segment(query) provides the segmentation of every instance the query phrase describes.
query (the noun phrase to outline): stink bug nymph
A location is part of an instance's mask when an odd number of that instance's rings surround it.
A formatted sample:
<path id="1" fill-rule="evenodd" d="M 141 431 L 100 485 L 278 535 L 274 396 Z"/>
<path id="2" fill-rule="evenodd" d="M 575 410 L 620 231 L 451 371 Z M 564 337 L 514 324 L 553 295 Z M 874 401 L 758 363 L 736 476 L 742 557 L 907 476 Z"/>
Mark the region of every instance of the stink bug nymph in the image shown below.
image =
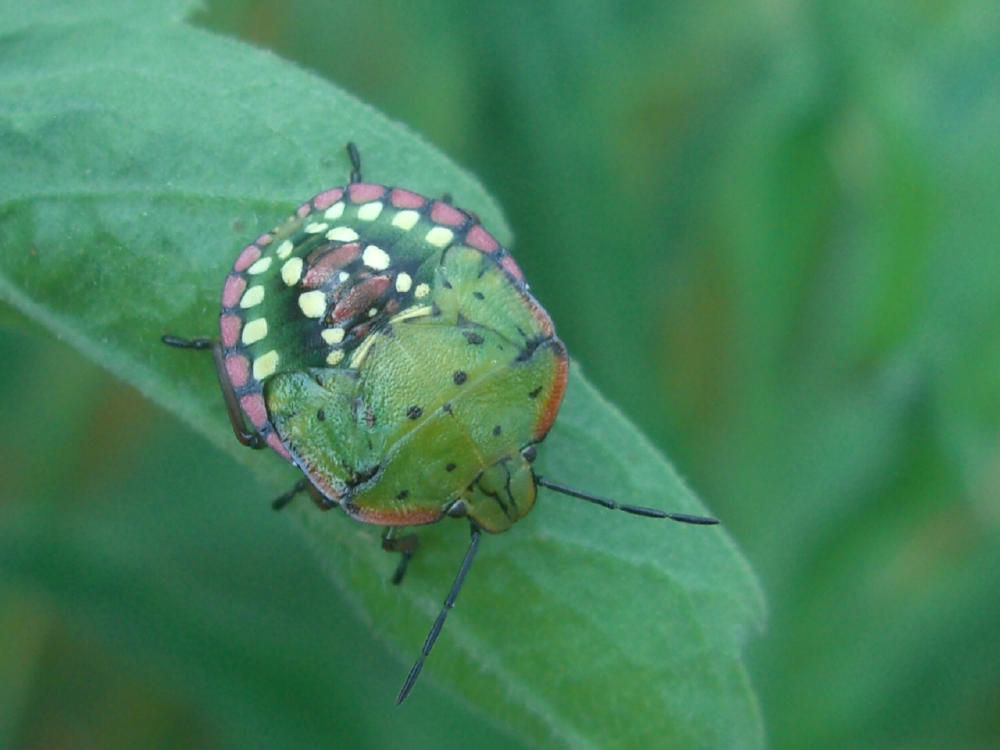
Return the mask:
<path id="1" fill-rule="evenodd" d="M 531 469 L 537 448 L 554 422 L 568 381 L 568 356 L 548 314 L 530 293 L 516 261 L 480 224 L 475 214 L 404 189 L 363 182 L 358 150 L 351 143 L 346 147 L 352 167 L 348 184 L 316 195 L 283 224 L 240 251 L 222 288 L 220 339 L 162 338 L 169 345 L 211 351 L 231 424 L 238 440 L 252 449 L 268 446 L 303 472 L 303 479 L 273 503 L 277 509 L 305 490 L 322 510 L 338 507 L 357 520 L 384 526 L 383 549 L 402 553 L 392 580 L 400 583 L 417 543 L 415 534 L 397 535 L 398 528 L 437 522 L 445 516 L 468 518 L 472 538 L 443 606 L 396 700 L 402 702 L 412 687 L 471 566 L 482 532 L 503 532 L 532 509 L 538 486 L 635 515 L 699 524 L 717 524 L 714 519 L 619 503 L 543 479 Z"/>

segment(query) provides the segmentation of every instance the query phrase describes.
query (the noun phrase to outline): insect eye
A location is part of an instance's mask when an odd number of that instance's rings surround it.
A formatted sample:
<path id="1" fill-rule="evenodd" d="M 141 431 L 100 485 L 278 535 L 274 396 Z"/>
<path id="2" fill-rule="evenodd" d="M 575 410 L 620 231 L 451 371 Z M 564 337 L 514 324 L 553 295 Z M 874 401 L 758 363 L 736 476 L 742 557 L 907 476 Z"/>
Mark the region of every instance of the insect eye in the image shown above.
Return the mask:
<path id="1" fill-rule="evenodd" d="M 529 445 L 522 449 L 521 453 L 523 457 L 527 462 L 532 463 L 536 459 L 537 455 L 536 449 L 534 445 Z"/>

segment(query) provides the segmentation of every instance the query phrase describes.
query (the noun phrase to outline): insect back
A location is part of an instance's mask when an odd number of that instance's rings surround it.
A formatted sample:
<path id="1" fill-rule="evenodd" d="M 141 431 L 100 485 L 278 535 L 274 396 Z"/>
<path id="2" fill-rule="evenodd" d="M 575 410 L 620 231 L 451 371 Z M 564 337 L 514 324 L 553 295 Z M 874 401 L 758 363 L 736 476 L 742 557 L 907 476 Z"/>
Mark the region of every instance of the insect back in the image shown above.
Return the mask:
<path id="1" fill-rule="evenodd" d="M 348 144 L 352 168 L 350 183 L 318 194 L 279 227 L 242 249 L 223 285 L 219 340 L 164 337 L 166 344 L 212 351 L 227 410 L 237 439 L 254 448 L 269 446 L 303 472 L 304 479 L 274 503 L 277 508 L 305 489 L 322 509 L 338 506 L 358 520 L 387 527 L 382 547 L 403 553 L 393 581 L 398 583 L 417 544 L 415 535 L 396 536 L 395 528 L 431 523 L 447 515 L 470 519 L 471 541 L 443 607 L 396 701 L 405 699 L 435 641 L 474 558 L 482 531 L 502 532 L 532 509 L 539 486 L 632 514 L 693 523 L 716 523 L 711 519 L 622 504 L 538 477 L 532 468 L 536 447 L 554 423 L 568 380 L 568 356 L 547 313 L 532 296 L 516 263 L 471 213 L 400 188 L 362 182 L 357 149 Z"/>

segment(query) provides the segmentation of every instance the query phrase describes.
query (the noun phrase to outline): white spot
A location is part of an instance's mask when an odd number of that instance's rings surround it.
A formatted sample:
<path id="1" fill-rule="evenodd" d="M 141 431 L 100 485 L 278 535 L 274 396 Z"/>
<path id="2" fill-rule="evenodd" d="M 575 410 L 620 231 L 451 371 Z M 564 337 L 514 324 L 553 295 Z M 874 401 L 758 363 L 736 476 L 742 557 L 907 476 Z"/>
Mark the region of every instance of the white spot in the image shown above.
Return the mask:
<path id="1" fill-rule="evenodd" d="M 280 259 L 286 259 L 291 253 L 294 248 L 293 243 L 289 240 L 284 240 L 276 249 L 275 254 Z"/>
<path id="2" fill-rule="evenodd" d="M 343 284 L 350 276 L 349 272 L 343 271 L 338 272 L 338 281 Z"/>
<path id="3" fill-rule="evenodd" d="M 367 313 L 369 318 L 371 318 L 375 317 L 378 313 L 378 309 L 374 307 L 373 307 L 369 309 L 368 313 Z"/>
<path id="4" fill-rule="evenodd" d="M 343 213 L 345 205 L 341 200 L 329 207 L 324 214 L 325 219 L 335 220 L 341 217 Z"/>
<path id="5" fill-rule="evenodd" d="M 406 231 L 411 230 L 420 219 L 420 214 L 413 210 L 402 210 L 392 220 L 393 225 Z"/>
<path id="6" fill-rule="evenodd" d="M 242 342 L 246 345 L 251 345 L 261 340 L 266 337 L 268 330 L 267 322 L 265 318 L 259 318 L 247 323 L 243 328 L 242 333 Z"/>
<path id="7" fill-rule="evenodd" d="M 327 364 L 334 366 L 340 363 L 343 359 L 345 355 L 343 349 L 334 349 L 327 355 L 326 360 Z"/>
<path id="8" fill-rule="evenodd" d="M 365 204 L 359 207 L 357 213 L 358 220 L 373 221 L 379 216 L 383 209 L 383 203 L 380 201 L 374 201 Z"/>
<path id="9" fill-rule="evenodd" d="M 412 285 L 412 277 L 405 272 L 402 272 L 397 275 L 395 285 L 397 292 L 404 293 L 408 292 Z"/>
<path id="10" fill-rule="evenodd" d="M 352 242 L 358 239 L 358 234 L 352 228 L 345 226 L 338 226 L 330 230 L 326 235 L 327 239 L 333 241 L 348 242 Z"/>
<path id="11" fill-rule="evenodd" d="M 247 270 L 248 274 L 256 275 L 266 272 L 272 263 L 272 256 L 264 256 L 251 265 Z"/>
<path id="12" fill-rule="evenodd" d="M 353 369 L 360 369 L 361 364 L 368 355 L 369 351 L 376 341 L 378 337 L 374 335 L 368 335 L 364 340 L 360 346 L 355 351 L 350 361 L 350 367 Z"/>
<path id="13" fill-rule="evenodd" d="M 294 286 L 300 279 L 303 268 L 303 260 L 299 257 L 294 257 L 285 262 L 281 270 L 281 275 L 284 282 L 287 286 Z"/>
<path id="14" fill-rule="evenodd" d="M 417 298 L 423 298 L 429 294 L 430 288 L 427 283 L 420 283 L 416 288 L 414 293 Z"/>
<path id="15" fill-rule="evenodd" d="M 305 232 L 311 234 L 316 234 L 324 232 L 328 229 L 329 225 L 328 223 L 318 222 L 314 222 L 305 226 L 304 229 Z"/>
<path id="16" fill-rule="evenodd" d="M 257 380 L 262 380 L 274 373 L 277 368 L 279 357 L 278 353 L 274 350 L 270 350 L 253 361 L 252 370 L 253 377 Z"/>
<path id="17" fill-rule="evenodd" d="M 454 235 L 453 231 L 447 228 L 440 226 L 435 226 L 427 232 L 425 239 L 428 243 L 438 247 L 445 247 L 452 239 Z"/>
<path id="18" fill-rule="evenodd" d="M 345 330 L 341 327 L 336 327 L 332 328 L 327 328 L 321 331 L 321 336 L 326 343 L 332 346 L 341 343 L 345 336 Z"/>
<path id="19" fill-rule="evenodd" d="M 365 249 L 362 255 L 362 260 L 365 265 L 375 270 L 384 270 L 390 265 L 390 256 L 382 249 L 374 245 L 368 245 Z"/>
<path id="20" fill-rule="evenodd" d="M 299 307 L 305 316 L 311 318 L 321 318 L 324 314 L 326 310 L 326 302 L 325 293 L 320 290 L 315 290 L 299 295 L 298 300 Z"/>
<path id="21" fill-rule="evenodd" d="M 240 307 L 244 309 L 250 308 L 259 304 L 263 301 L 265 292 L 264 286 L 257 285 L 249 288 L 244 294 L 240 302 Z"/>
<path id="22" fill-rule="evenodd" d="M 414 318 L 427 316 L 432 314 L 433 310 L 432 306 L 428 305 L 410 307 L 402 311 L 389 320 L 393 324 Z"/>

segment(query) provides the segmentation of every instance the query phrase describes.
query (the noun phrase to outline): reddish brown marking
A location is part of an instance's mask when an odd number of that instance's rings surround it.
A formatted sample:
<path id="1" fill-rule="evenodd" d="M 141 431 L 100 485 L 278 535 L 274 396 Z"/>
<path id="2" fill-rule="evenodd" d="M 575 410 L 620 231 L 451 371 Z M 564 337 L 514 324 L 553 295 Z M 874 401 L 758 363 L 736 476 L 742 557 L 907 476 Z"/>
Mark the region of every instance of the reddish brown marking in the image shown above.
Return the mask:
<path id="1" fill-rule="evenodd" d="M 311 253 L 308 259 L 309 267 L 301 282 L 302 286 L 309 288 L 317 288 L 326 283 L 331 276 L 356 259 L 360 254 L 360 243 L 345 244 L 332 250 L 322 253 L 318 250 Z M 328 245 L 323 248 L 333 247 Z"/>
<path id="2" fill-rule="evenodd" d="M 499 248 L 499 244 L 482 226 L 477 224 L 469 229 L 464 240 L 465 244 L 484 253 L 491 253 Z"/>
<path id="3" fill-rule="evenodd" d="M 261 393 L 251 393 L 244 396 L 240 399 L 240 406 L 251 422 L 258 429 L 262 429 L 268 422 L 265 403 Z"/>
<path id="4" fill-rule="evenodd" d="M 444 225 L 453 226 L 459 226 L 465 223 L 467 216 L 454 207 L 441 201 L 436 201 L 432 204 L 430 217 L 433 222 Z"/>
<path id="5" fill-rule="evenodd" d="M 424 197 L 410 191 L 398 188 L 395 188 L 391 191 L 390 198 L 393 207 L 400 209 L 416 209 L 422 207 L 426 201 Z"/>
<path id="6" fill-rule="evenodd" d="M 229 275 L 225 282 L 222 297 L 222 306 L 225 308 L 231 308 L 237 305 L 242 296 L 247 284 L 246 279 L 241 275 L 233 273 Z"/>
<path id="7" fill-rule="evenodd" d="M 299 218 L 303 218 L 311 212 L 312 208 L 310 202 L 308 202 L 300 205 L 297 209 L 296 214 Z"/>
<path id="8" fill-rule="evenodd" d="M 355 519 L 365 523 L 387 526 L 402 526 L 426 524 L 435 522 L 443 517 L 444 512 L 436 509 L 394 509 L 384 508 L 380 509 L 362 508 L 352 505 L 346 504 L 342 506 L 347 513 Z"/>
<path id="9" fill-rule="evenodd" d="M 363 183 L 355 183 L 348 186 L 349 193 L 351 201 L 355 203 L 366 203 L 380 198 L 386 192 L 386 187 L 382 185 Z"/>
<path id="10" fill-rule="evenodd" d="M 531 312 L 537 322 L 542 333 L 547 338 L 555 336 L 554 326 L 550 317 L 547 312 L 534 297 L 527 293 L 524 293 L 523 297 Z"/>
<path id="11" fill-rule="evenodd" d="M 266 441 L 269 446 L 276 452 L 288 461 L 292 463 L 292 458 L 284 444 L 281 441 L 279 437 L 276 433 L 272 432 L 267 436 Z"/>
<path id="12" fill-rule="evenodd" d="M 536 440 L 542 440 L 551 428 L 558 413 L 568 381 L 569 361 L 562 343 L 557 340 L 557 348 L 554 352 L 557 358 L 556 367 L 548 397 L 542 411 L 534 436 Z"/>
<path id="13" fill-rule="evenodd" d="M 235 346 L 239 339 L 242 326 L 242 319 L 236 315 L 228 314 L 224 314 L 220 316 L 220 329 L 223 346 L 229 348 Z"/>
<path id="14" fill-rule="evenodd" d="M 343 194 L 343 188 L 335 188 L 320 193 L 314 197 L 312 202 L 314 210 L 324 210 L 339 200 Z"/>
<path id="15" fill-rule="evenodd" d="M 513 258 L 510 254 L 504 254 L 502 258 L 499 261 L 499 265 L 518 281 L 522 282 L 524 281 L 524 277 L 523 273 Z"/>
<path id="16" fill-rule="evenodd" d="M 242 272 L 260 258 L 261 254 L 260 248 L 252 244 L 245 247 L 237 258 L 233 265 L 233 269 L 238 272 Z"/>
<path id="17" fill-rule="evenodd" d="M 265 247 L 269 245 L 273 240 L 273 236 L 269 233 L 264 233 L 257 238 L 254 243 L 260 247 Z"/>
<path id="18" fill-rule="evenodd" d="M 225 364 L 227 373 L 230 381 L 234 388 L 240 388 L 246 384 L 249 379 L 249 360 L 243 355 L 234 353 L 229 355 L 225 359 Z"/>
<path id="19" fill-rule="evenodd" d="M 344 321 L 366 312 L 382 295 L 391 283 L 388 275 L 382 275 L 374 276 L 353 286 L 350 290 L 335 306 L 330 314 L 331 322 L 338 323 Z"/>

